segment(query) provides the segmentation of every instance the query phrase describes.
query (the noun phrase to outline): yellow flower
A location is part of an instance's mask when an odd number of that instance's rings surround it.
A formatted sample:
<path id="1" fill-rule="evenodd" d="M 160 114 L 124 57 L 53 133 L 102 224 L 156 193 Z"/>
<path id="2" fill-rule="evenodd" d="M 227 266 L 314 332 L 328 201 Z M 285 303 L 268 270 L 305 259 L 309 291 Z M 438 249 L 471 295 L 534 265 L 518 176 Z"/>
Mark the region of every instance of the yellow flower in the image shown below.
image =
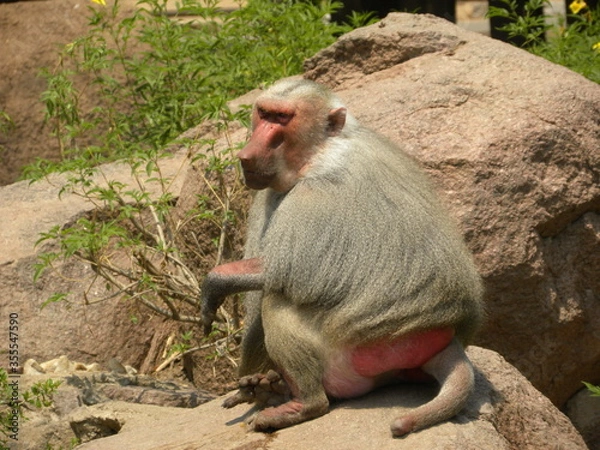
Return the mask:
<path id="1" fill-rule="evenodd" d="M 598 42 L 592 46 L 592 49 L 597 51 L 600 52 L 600 42 Z"/>
<path id="2" fill-rule="evenodd" d="M 105 0 L 93 0 L 91 1 L 102 6 L 106 6 L 106 4 Z"/>
<path id="3" fill-rule="evenodd" d="M 587 7 L 586 1 L 582 0 L 575 0 L 569 4 L 569 8 L 570 10 L 573 14 L 577 14 L 583 9 Z"/>

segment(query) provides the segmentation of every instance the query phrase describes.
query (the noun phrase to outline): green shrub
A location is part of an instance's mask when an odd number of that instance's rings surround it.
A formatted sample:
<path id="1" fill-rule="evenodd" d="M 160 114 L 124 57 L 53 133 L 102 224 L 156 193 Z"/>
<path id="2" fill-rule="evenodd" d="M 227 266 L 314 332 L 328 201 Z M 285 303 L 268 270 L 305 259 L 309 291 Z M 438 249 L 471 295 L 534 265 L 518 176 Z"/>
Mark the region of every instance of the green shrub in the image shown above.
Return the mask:
<path id="1" fill-rule="evenodd" d="M 53 402 L 53 397 L 61 382 L 49 379 L 45 381 L 34 383 L 31 388 L 21 392 L 20 380 L 20 376 L 9 376 L 5 369 L 0 368 L 0 450 L 9 449 L 11 443 L 17 443 L 19 438 L 19 431 L 22 426 L 23 422 L 27 420 L 25 412 L 26 408 L 34 408 L 39 409 L 51 406 Z"/>
<path id="2" fill-rule="evenodd" d="M 329 22 L 326 17 L 340 5 L 326 1 L 313 3 L 289 0 L 249 0 L 246 5 L 232 12 L 225 12 L 217 8 L 217 0 L 183 0 L 173 12 L 167 9 L 167 0 L 141 0 L 136 10 L 128 16 L 121 14 L 119 0 L 110 8 L 100 0 L 90 8 L 89 33 L 65 46 L 55 69 L 42 71 L 49 87 L 41 97 L 46 106 L 46 119 L 60 147 L 60 162 L 40 160 L 25 169 L 24 178 L 36 179 L 50 172 L 78 169 L 150 151 L 159 151 L 184 131 L 209 118 L 220 119 L 227 114 L 226 102 L 264 83 L 269 83 L 283 77 L 300 73 L 305 59 L 333 42 L 337 36 L 351 28 L 347 25 L 341 26 Z M 194 22 L 184 19 L 194 16 Z"/>
<path id="3" fill-rule="evenodd" d="M 557 25 L 550 25 L 547 17 L 535 15 L 534 12 L 545 5 L 550 5 L 549 0 L 530 0 L 525 7 L 525 14 L 521 15 L 517 13 L 517 4 L 515 0 L 502 0 L 504 7 L 491 7 L 488 16 L 504 17 L 512 22 L 500 29 L 508 33 L 510 37 L 523 37 L 523 47 L 533 53 L 581 74 L 591 80 L 600 83 L 600 6 L 594 10 L 589 8 L 584 0 L 576 0 L 571 3 L 569 14 L 571 22 L 567 25 L 564 19 Z"/>

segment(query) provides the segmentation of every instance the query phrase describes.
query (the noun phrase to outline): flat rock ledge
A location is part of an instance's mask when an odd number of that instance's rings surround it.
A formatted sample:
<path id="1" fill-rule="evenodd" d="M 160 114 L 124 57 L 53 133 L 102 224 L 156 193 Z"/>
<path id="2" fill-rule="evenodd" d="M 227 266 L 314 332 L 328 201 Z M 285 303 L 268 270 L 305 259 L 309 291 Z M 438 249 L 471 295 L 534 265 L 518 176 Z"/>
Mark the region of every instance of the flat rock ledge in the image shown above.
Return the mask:
<path id="1" fill-rule="evenodd" d="M 436 394 L 435 388 L 427 385 L 401 385 L 382 389 L 361 398 L 333 404 L 330 413 L 315 420 L 269 434 L 250 432 L 244 420 L 249 416 L 249 408 L 241 405 L 229 410 L 221 407 L 222 397 L 191 410 L 175 411 L 171 408 L 166 409 L 163 417 L 142 423 L 134 418 L 116 416 L 122 425 L 118 434 L 88 442 L 77 448 L 84 450 L 173 450 L 177 449 L 236 450 L 267 449 L 271 450 L 318 449 L 363 450 L 369 448 L 384 450 L 484 449 L 535 450 L 546 448 L 570 450 L 587 449 L 585 443 L 566 417 L 559 411 L 514 368 L 495 352 L 472 346 L 467 352 L 477 368 L 476 390 L 464 411 L 453 420 L 408 436 L 402 439 L 393 439 L 388 428 L 392 420 L 403 412 L 424 403 Z M 108 404 L 102 406 L 105 415 Z"/>

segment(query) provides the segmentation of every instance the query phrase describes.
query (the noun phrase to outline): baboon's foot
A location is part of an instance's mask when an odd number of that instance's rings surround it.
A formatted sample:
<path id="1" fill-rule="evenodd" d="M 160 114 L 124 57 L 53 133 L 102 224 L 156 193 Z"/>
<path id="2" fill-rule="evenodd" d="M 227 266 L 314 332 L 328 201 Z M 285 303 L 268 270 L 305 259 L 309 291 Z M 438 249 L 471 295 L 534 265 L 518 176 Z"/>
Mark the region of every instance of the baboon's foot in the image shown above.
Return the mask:
<path id="1" fill-rule="evenodd" d="M 269 370 L 266 374 L 256 374 L 242 377 L 239 381 L 239 388 L 238 392 L 224 401 L 223 407 L 229 408 L 242 403 L 254 403 L 260 408 L 276 406 L 289 401 L 291 397 L 291 393 L 288 385 L 281 375 L 273 370 Z"/>
<path id="2" fill-rule="evenodd" d="M 329 403 L 325 396 L 324 398 L 308 404 L 296 399 L 291 400 L 278 406 L 266 408 L 258 412 L 249 423 L 253 430 L 258 431 L 266 431 L 288 427 L 326 414 L 329 408 Z"/>

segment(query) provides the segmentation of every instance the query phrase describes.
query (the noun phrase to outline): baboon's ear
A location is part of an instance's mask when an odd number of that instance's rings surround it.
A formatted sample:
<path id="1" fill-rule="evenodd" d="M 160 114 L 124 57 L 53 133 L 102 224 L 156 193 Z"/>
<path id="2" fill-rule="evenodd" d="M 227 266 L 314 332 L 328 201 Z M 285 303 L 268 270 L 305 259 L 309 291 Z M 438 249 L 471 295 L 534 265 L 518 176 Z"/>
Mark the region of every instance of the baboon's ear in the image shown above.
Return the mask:
<path id="1" fill-rule="evenodd" d="M 329 112 L 328 117 L 328 125 L 327 132 L 328 130 L 328 135 L 332 137 L 340 134 L 345 124 L 347 111 L 343 106 L 339 108 L 333 109 Z"/>

